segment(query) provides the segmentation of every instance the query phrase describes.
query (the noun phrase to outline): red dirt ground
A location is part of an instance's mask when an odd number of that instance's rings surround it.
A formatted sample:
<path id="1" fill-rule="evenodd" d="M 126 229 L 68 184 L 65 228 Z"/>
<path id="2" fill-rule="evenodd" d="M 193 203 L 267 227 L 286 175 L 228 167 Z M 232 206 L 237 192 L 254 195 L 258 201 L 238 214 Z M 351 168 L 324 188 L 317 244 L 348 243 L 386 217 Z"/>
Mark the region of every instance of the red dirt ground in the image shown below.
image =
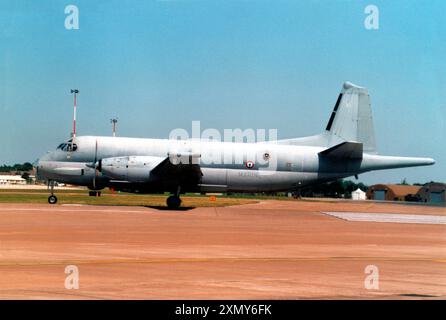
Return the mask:
<path id="1" fill-rule="evenodd" d="M 392 213 L 446 215 L 446 208 L 375 203 L 284 201 L 269 200 L 250 205 L 214 208 L 199 208 L 182 211 L 171 211 L 140 207 L 84 206 L 21 204 L 0 204 L 0 298 L 7 299 L 259 299 L 353 298 L 380 299 L 429 298 L 446 299 L 446 225 L 434 225 L 358 222 L 346 221 L 325 215 L 321 211 L 384 212 Z M 379 269 L 379 290 L 364 289 L 365 269 L 366 265 L 376 265 Z M 64 289 L 66 265 L 76 265 L 79 269 L 79 289 Z"/>

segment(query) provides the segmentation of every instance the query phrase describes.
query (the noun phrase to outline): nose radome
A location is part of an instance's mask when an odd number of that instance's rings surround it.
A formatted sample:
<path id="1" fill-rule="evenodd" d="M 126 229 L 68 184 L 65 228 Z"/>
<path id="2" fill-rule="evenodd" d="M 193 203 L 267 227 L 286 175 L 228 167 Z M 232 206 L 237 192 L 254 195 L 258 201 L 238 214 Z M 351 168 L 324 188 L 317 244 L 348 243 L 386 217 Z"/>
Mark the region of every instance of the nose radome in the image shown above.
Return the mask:
<path id="1" fill-rule="evenodd" d="M 48 161 L 50 159 L 51 151 L 48 151 L 47 153 L 40 157 L 37 161 L 37 166 L 40 166 L 41 162 L 44 161 Z"/>

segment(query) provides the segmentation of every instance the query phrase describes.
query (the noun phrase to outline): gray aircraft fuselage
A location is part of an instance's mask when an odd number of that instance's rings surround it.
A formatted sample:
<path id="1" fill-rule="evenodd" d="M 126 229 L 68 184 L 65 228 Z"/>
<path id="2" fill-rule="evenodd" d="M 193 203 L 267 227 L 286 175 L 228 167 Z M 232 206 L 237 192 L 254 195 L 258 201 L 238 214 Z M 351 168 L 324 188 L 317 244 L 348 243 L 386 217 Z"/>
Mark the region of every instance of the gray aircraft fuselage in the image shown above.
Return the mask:
<path id="1" fill-rule="evenodd" d="M 204 141 L 181 141 L 175 140 L 80 136 L 75 139 L 76 151 L 65 151 L 61 149 L 48 153 L 39 160 L 38 173 L 48 179 L 70 184 L 87 186 L 93 189 L 92 181 L 95 174 L 99 188 L 110 186 L 120 189 L 154 192 L 170 191 L 172 186 L 165 186 L 154 178 L 150 178 L 150 172 L 153 167 L 148 166 L 144 161 L 148 157 L 161 160 L 169 157 L 173 149 L 181 155 L 190 153 L 190 150 L 199 150 L 200 159 L 210 159 L 209 163 L 199 163 L 202 175 L 196 185 L 188 185 L 185 191 L 214 192 L 218 191 L 261 192 L 292 190 L 309 185 L 351 176 L 373 170 L 434 164 L 431 158 L 414 158 L 381 156 L 364 153 L 362 159 L 324 158 L 318 154 L 326 148 L 320 147 L 285 145 L 270 143 L 239 143 Z M 122 159 L 123 174 L 108 176 L 87 166 L 95 160 L 95 150 L 97 143 L 97 159 Z M 258 161 L 247 159 L 245 154 L 253 153 L 253 160 L 268 153 L 268 160 Z M 216 161 L 214 156 L 209 154 L 219 154 L 222 161 Z M 255 162 L 251 169 L 247 167 L 247 161 Z M 233 162 L 225 161 L 225 158 L 232 158 Z M 245 155 L 237 161 L 237 155 Z M 149 188 L 152 183 L 154 188 Z"/>
<path id="2" fill-rule="evenodd" d="M 48 180 L 89 187 L 93 190 L 99 190 L 106 187 L 132 192 L 159 193 L 168 191 L 174 193 L 181 188 L 181 192 L 268 192 L 294 190 L 310 185 L 352 176 L 374 170 L 430 165 L 436 162 L 430 158 L 421 158 L 382 156 L 376 153 L 370 98 L 367 89 L 345 82 L 337 100 L 325 131 L 318 135 L 307 137 L 267 142 L 247 143 L 223 142 L 199 140 L 177 140 L 90 136 L 79 136 L 62 144 L 55 150 L 41 157 L 37 167 L 38 175 Z"/>

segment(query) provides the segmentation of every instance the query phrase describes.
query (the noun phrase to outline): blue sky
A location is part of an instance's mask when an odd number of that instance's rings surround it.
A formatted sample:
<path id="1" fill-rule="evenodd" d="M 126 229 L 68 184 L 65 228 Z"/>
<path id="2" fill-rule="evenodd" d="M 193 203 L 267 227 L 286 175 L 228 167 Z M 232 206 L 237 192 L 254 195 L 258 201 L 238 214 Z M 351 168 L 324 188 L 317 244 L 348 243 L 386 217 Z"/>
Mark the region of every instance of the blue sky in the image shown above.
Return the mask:
<path id="1" fill-rule="evenodd" d="M 166 138 L 173 128 L 190 129 L 192 120 L 200 120 L 202 128 L 215 128 L 223 132 L 223 128 L 277 128 L 280 139 L 315 134 L 324 129 L 342 84 L 346 80 L 366 86 L 371 94 L 378 150 L 381 154 L 434 157 L 438 163 L 431 167 L 392 170 L 365 174 L 359 178 L 367 183 L 384 182 L 399 182 L 405 177 L 409 182 L 446 181 L 446 18 L 446 1 L 405 1 L 73 1 L 1 1 L 0 9 L 0 164 L 33 161 L 68 137 L 71 129 L 72 105 L 71 88 L 78 88 L 78 134 L 109 135 L 111 131 L 110 117 L 118 116 L 118 134 L 124 136 Z M 365 30 L 364 25 L 364 8 L 369 4 L 377 5 L 380 11 L 380 30 Z M 66 30 L 64 9 L 70 3 L 79 7 L 79 30 Z"/>

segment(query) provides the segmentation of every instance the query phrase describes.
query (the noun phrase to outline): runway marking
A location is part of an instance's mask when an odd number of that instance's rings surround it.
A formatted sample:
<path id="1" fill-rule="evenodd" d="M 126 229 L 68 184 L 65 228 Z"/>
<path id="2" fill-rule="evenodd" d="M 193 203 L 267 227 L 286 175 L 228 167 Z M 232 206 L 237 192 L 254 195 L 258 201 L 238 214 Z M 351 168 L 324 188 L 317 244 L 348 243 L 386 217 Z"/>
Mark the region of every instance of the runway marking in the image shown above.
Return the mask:
<path id="1" fill-rule="evenodd" d="M 401 214 L 379 213 L 373 213 L 351 212 L 322 212 L 322 213 L 338 218 L 348 221 L 374 222 L 395 223 L 427 224 L 446 224 L 446 216 L 432 215 Z"/>
<path id="2" fill-rule="evenodd" d="M 167 263 L 238 263 L 243 262 L 247 263 L 252 262 L 262 262 L 266 263 L 285 262 L 326 262 L 359 261 L 410 262 L 429 262 L 446 263 L 446 259 L 437 257 L 425 258 L 379 257 L 354 257 L 314 257 L 302 258 L 298 257 L 292 258 L 281 257 L 261 258 L 179 258 L 165 258 L 121 259 L 77 259 L 54 261 L 22 261 L 24 262 L 4 261 L 0 262 L 0 267 L 35 266 L 56 266 L 72 264 L 80 265 L 109 264 L 144 264 Z"/>

